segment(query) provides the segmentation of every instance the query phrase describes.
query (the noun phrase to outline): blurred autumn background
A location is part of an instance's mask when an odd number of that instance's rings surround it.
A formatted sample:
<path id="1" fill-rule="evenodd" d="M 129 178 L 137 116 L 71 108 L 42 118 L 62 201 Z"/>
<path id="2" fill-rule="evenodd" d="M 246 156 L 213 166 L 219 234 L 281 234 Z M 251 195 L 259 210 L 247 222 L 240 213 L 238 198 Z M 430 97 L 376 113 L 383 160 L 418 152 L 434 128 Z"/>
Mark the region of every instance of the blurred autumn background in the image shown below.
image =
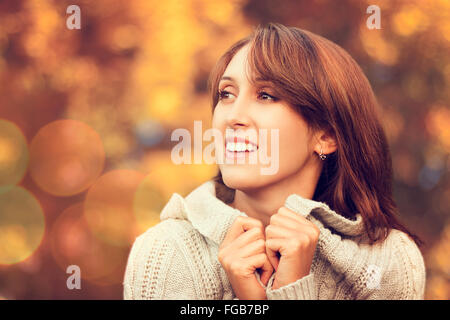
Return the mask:
<path id="1" fill-rule="evenodd" d="M 169 154 L 176 143 L 170 141 L 171 132 L 177 128 L 193 129 L 194 120 L 202 120 L 204 130 L 210 126 L 211 108 L 206 87 L 208 73 L 221 54 L 234 42 L 250 33 L 257 24 L 271 21 L 310 30 L 335 42 L 347 50 L 361 66 L 371 83 L 385 114 L 384 123 L 391 147 L 395 175 L 394 190 L 403 221 L 427 242 L 422 249 L 427 265 L 426 299 L 450 299 L 450 158 L 450 1 L 393 0 L 389 1 L 279 1 L 259 0 L 209 1 L 99 0 L 94 1 L 0 0 L 0 299 L 121 299 L 123 276 L 129 251 L 135 237 L 159 221 L 159 213 L 174 191 L 184 195 L 216 173 L 216 166 L 203 164 L 174 165 Z M 68 265 L 78 265 L 81 270 L 81 290 L 69 290 L 66 285 Z M 66 8 L 74 3 L 81 8 L 81 29 L 68 30 Z M 381 30 L 366 27 L 368 5 L 378 5 L 381 10 Z"/>

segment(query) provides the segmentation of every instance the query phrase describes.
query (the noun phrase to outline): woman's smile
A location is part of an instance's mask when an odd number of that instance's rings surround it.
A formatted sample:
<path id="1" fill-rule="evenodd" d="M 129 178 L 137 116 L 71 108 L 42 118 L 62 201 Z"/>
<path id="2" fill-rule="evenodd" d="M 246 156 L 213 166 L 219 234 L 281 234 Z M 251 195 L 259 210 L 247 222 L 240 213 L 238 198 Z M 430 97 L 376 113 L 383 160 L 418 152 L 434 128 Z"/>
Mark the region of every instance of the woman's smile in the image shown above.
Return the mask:
<path id="1" fill-rule="evenodd" d="M 246 138 L 236 137 L 227 137 L 225 140 L 225 154 L 227 159 L 240 159 L 244 158 L 248 155 L 258 150 L 258 145 Z"/>

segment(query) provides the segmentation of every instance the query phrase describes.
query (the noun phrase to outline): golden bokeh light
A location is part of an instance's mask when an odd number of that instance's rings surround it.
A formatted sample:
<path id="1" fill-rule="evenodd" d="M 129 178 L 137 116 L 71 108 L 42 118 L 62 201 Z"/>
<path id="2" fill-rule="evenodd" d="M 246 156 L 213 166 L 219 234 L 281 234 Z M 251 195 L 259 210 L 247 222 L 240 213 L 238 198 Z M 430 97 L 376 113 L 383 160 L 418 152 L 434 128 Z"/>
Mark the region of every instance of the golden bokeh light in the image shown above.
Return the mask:
<path id="1" fill-rule="evenodd" d="M 410 6 L 404 8 L 394 15 L 392 19 L 393 28 L 396 33 L 402 36 L 409 36 L 419 31 L 425 30 L 429 24 L 429 20 L 427 16 L 421 8 L 414 6 Z"/>
<path id="2" fill-rule="evenodd" d="M 169 199 L 165 197 L 160 189 L 160 180 L 156 179 L 155 175 L 149 173 L 140 184 L 134 195 L 133 209 L 136 219 L 137 226 L 139 235 L 140 234 L 161 221 L 159 217 L 162 209 Z"/>
<path id="3" fill-rule="evenodd" d="M 122 170 L 110 171 L 99 178 L 88 191 L 86 197 L 84 205 L 84 214 L 89 227 L 93 234 L 101 240 L 105 242 L 113 245 L 125 247 L 132 243 L 137 235 L 137 230 L 136 219 L 133 211 L 134 199 L 136 191 L 145 177 L 145 174 L 132 170 Z"/>
<path id="4" fill-rule="evenodd" d="M 359 37 L 364 48 L 367 54 L 378 61 L 384 64 L 389 65 L 394 65 L 398 61 L 398 57 L 399 53 L 397 48 L 393 42 L 384 37 L 381 31 L 373 32 L 365 26 L 361 26 L 359 31 L 360 31 Z"/>
<path id="5" fill-rule="evenodd" d="M 90 231 L 86 221 L 83 215 L 83 203 L 77 203 L 65 209 L 56 220 L 52 228 L 51 235 L 51 249 L 54 257 L 60 267 L 65 272 L 68 266 L 75 265 L 80 268 L 82 279 L 97 281 L 101 283 L 114 283 L 120 280 L 116 273 L 116 269 L 126 256 L 126 252 L 120 248 L 108 245 L 103 242 L 98 240 Z"/>
<path id="6" fill-rule="evenodd" d="M 441 143 L 446 152 L 450 152 L 450 129 L 449 125 L 450 121 L 450 108 L 443 105 L 435 105 L 429 111 L 425 120 L 426 128 L 429 133 L 440 143 Z"/>
<path id="7" fill-rule="evenodd" d="M 126 25 L 118 27 L 119 28 L 115 29 L 112 35 L 111 44 L 112 49 L 117 50 L 121 50 L 128 49 L 133 47 L 137 44 L 140 39 L 137 37 L 140 33 L 137 27 L 131 24 Z"/>
<path id="8" fill-rule="evenodd" d="M 150 172 L 154 180 L 159 182 L 158 187 L 165 199 L 169 199 L 171 195 L 175 192 L 185 196 L 197 186 L 202 183 L 212 178 L 217 172 L 217 165 L 199 164 L 183 164 L 177 165 L 172 162 L 171 157 L 171 151 L 154 151 L 149 153 L 141 160 L 140 169 L 143 172 Z"/>
<path id="9" fill-rule="evenodd" d="M 450 21 L 445 21 L 439 25 L 440 30 L 442 35 L 446 40 L 450 42 Z"/>
<path id="10" fill-rule="evenodd" d="M 66 119 L 53 122 L 41 128 L 32 141 L 30 145 L 30 170 L 31 176 L 37 185 L 48 193 L 58 196 L 69 196 L 80 193 L 89 187 L 101 173 L 104 167 L 105 158 L 105 154 L 102 142 L 97 132 L 87 125 L 79 121 Z"/>
<path id="11" fill-rule="evenodd" d="M 18 183 L 23 177 L 27 169 L 29 158 L 28 146 L 25 138 L 20 129 L 12 122 L 0 119 L 0 193 L 5 191 Z"/>
<path id="12" fill-rule="evenodd" d="M 30 192 L 20 186 L 15 186 L 10 189 L 0 194 L 0 264 L 7 265 L 14 264 L 22 261 L 29 257 L 38 247 L 42 241 L 45 229 L 45 218 L 40 204 Z"/>
<path id="13" fill-rule="evenodd" d="M 154 117 L 158 119 L 165 120 L 169 120 L 174 117 L 178 113 L 178 109 L 181 105 L 181 98 L 177 88 L 173 87 L 160 87 L 155 89 L 147 108 L 148 116 Z"/>

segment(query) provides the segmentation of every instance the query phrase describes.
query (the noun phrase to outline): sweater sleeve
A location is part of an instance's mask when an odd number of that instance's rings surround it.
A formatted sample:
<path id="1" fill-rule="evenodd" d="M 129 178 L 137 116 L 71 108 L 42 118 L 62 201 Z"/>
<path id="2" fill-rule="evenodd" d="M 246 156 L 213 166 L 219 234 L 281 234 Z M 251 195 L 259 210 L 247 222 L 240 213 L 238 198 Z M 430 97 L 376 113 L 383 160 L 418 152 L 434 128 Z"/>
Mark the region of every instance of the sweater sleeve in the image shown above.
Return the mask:
<path id="1" fill-rule="evenodd" d="M 276 289 L 272 289 L 274 277 L 271 278 L 267 286 L 266 291 L 266 295 L 268 300 L 317 300 L 318 298 L 315 283 L 314 273 L 310 273 L 310 274 L 294 282 L 284 286 Z"/>
<path id="2" fill-rule="evenodd" d="M 392 229 L 387 239 L 380 244 L 370 244 L 365 241 L 356 241 L 351 235 L 343 236 L 331 229 L 325 227 L 321 221 L 311 214 L 312 209 L 319 207 L 326 211 L 330 209 L 323 204 L 294 195 L 288 198 L 285 205 L 290 209 L 302 215 L 319 227 L 320 233 L 310 274 L 294 282 L 275 290 L 271 289 L 271 284 L 270 280 L 266 292 L 268 299 L 319 299 L 318 287 L 325 275 L 316 269 L 319 260 L 326 260 L 337 274 L 342 275 L 349 288 L 342 295 L 352 299 L 423 299 L 425 283 L 425 269 L 422 255 L 413 241 L 403 232 Z"/>
<path id="3" fill-rule="evenodd" d="M 309 219 L 319 227 L 320 233 L 312 268 L 313 271 L 320 251 L 321 259 L 325 258 L 331 265 L 335 271 L 343 275 L 347 282 L 351 284 L 351 299 L 423 299 L 425 284 L 425 268 L 423 258 L 420 251 L 412 240 L 406 234 L 394 229 L 382 245 L 370 245 L 366 243 L 359 243 L 351 239 L 347 239 L 333 233 L 311 215 Z M 267 299 L 281 299 L 298 300 L 319 299 L 317 282 L 321 281 L 312 270 L 310 274 L 294 282 L 275 290 L 271 289 L 274 278 L 270 279 L 266 291 Z"/>
<path id="4" fill-rule="evenodd" d="M 257 279 L 260 283 L 266 290 L 266 296 L 268 300 L 314 300 L 318 299 L 315 283 L 314 273 L 312 273 L 294 282 L 284 286 L 276 289 L 272 289 L 273 283 L 276 275 L 276 271 L 269 279 L 266 287 L 261 281 L 258 273 L 256 273 Z"/>
<path id="5" fill-rule="evenodd" d="M 171 232 L 164 232 L 159 228 L 151 228 L 137 238 L 132 247 L 127 263 L 123 285 L 124 289 L 123 295 L 126 300 L 132 299 L 167 300 L 165 299 L 175 300 L 182 299 L 191 300 L 199 299 L 198 291 L 196 287 L 191 268 L 183 252 L 177 243 L 176 238 L 170 236 Z"/>
<path id="6" fill-rule="evenodd" d="M 318 299 L 317 294 L 315 289 L 314 276 L 312 273 L 292 283 L 277 289 L 272 289 L 273 282 L 275 277 L 276 273 L 272 274 L 268 281 L 267 286 L 262 283 L 259 273 L 255 272 L 256 277 L 258 281 L 261 285 L 266 291 L 266 296 L 268 300 L 307 300 Z M 239 300 L 236 296 L 232 300 Z"/>
<path id="7" fill-rule="evenodd" d="M 336 271 L 344 275 L 346 281 L 352 284 L 352 299 L 423 299 L 425 283 L 425 268 L 422 254 L 413 241 L 403 232 L 393 229 L 382 244 L 374 245 L 358 243 L 350 239 L 345 239 L 325 228 L 321 228 L 318 245 L 321 253 L 331 264 Z"/>
<path id="8" fill-rule="evenodd" d="M 381 269 L 379 275 L 379 282 L 370 290 L 361 292 L 360 299 L 369 299 L 373 300 L 377 299 L 404 300 L 423 300 L 424 296 L 426 277 L 426 270 L 422 254 L 412 239 L 411 239 L 404 233 L 396 230 L 392 240 L 393 246 L 393 250 L 390 261 L 385 267 L 385 269 Z"/>

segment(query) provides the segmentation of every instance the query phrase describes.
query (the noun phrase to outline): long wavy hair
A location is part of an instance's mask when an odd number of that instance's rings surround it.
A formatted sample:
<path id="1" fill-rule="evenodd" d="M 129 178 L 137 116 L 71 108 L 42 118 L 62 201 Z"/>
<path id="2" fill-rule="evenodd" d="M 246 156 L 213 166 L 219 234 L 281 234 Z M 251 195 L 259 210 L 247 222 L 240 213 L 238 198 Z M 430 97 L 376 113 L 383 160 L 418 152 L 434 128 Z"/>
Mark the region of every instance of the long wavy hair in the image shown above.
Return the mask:
<path id="1" fill-rule="evenodd" d="M 310 129 L 321 129 L 332 134 L 337 143 L 337 150 L 327 156 L 312 200 L 326 203 L 331 209 L 343 216 L 351 219 L 359 212 L 362 216 L 366 231 L 371 243 L 386 239 L 390 229 L 398 229 L 408 234 L 418 245 L 423 244 L 421 240 L 397 220 L 398 210 L 392 195 L 392 162 L 386 136 L 380 121 L 380 115 L 378 103 L 368 80 L 356 62 L 345 50 L 334 43 L 314 33 L 294 27 L 287 27 L 278 23 L 269 23 L 257 27 L 249 36 L 236 42 L 222 55 L 213 69 L 208 80 L 208 89 L 210 93 L 213 111 L 218 102 L 218 87 L 220 79 L 234 55 L 244 46 L 249 44 L 248 62 L 252 71 L 251 83 L 258 77 L 271 82 L 277 96 L 285 101 L 304 118 Z M 224 185 L 220 170 L 214 178 L 216 186 L 216 196 L 227 204 L 233 202 L 235 190 Z"/>

